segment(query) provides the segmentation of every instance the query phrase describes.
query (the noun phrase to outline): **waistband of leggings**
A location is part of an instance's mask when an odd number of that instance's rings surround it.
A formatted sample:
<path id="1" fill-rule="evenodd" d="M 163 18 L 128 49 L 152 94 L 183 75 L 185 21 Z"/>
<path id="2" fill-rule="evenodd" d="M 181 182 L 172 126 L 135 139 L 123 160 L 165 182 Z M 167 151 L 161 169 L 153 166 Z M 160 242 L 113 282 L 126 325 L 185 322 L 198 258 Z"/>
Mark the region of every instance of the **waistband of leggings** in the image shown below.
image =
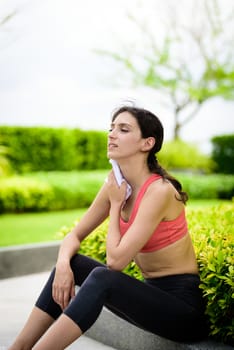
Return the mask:
<path id="1" fill-rule="evenodd" d="M 182 274 L 177 274 L 161 276 L 160 277 L 146 278 L 144 279 L 146 283 L 147 282 L 152 283 L 162 281 L 171 281 L 176 280 L 189 279 L 193 279 L 199 281 L 200 281 L 200 278 L 198 274 L 186 273 Z"/>

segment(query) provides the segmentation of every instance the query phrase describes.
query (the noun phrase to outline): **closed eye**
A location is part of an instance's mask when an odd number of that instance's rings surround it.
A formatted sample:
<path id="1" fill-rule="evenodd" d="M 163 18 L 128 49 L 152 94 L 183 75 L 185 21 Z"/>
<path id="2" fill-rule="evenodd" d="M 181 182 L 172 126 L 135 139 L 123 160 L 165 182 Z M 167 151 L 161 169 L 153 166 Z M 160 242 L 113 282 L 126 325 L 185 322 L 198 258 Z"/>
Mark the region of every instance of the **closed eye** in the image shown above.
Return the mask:
<path id="1" fill-rule="evenodd" d="M 128 132 L 129 132 L 129 130 L 124 128 L 120 128 L 120 131 L 125 133 Z M 113 128 L 111 128 L 107 131 L 110 132 L 114 131 L 113 130 Z"/>

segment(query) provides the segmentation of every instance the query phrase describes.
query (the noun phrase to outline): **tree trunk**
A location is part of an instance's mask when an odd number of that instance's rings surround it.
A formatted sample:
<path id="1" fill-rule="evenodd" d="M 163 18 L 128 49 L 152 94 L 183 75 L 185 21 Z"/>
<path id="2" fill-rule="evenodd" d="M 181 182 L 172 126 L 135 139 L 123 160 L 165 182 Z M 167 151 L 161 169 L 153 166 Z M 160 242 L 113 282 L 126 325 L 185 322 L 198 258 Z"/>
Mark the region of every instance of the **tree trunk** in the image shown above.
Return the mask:
<path id="1" fill-rule="evenodd" d="M 180 137 L 181 125 L 178 119 L 178 113 L 175 113 L 175 118 L 174 131 L 173 140 L 178 140 Z"/>

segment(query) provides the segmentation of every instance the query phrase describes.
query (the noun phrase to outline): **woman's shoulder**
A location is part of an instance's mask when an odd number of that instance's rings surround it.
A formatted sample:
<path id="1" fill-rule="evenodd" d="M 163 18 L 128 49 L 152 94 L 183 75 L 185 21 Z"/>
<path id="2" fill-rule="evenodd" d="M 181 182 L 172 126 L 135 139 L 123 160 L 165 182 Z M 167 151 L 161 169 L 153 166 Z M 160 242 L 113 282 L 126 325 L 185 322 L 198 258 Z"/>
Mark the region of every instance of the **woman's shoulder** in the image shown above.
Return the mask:
<path id="1" fill-rule="evenodd" d="M 152 181 L 145 192 L 145 193 L 144 197 L 147 202 L 154 206 L 166 206 L 169 210 L 176 207 L 181 208 L 183 205 L 182 201 L 178 200 L 180 197 L 179 193 L 177 191 L 170 181 L 161 177 L 156 181 Z"/>
<path id="2" fill-rule="evenodd" d="M 151 206 L 155 207 L 168 205 L 175 193 L 171 187 L 169 182 L 164 180 L 162 177 L 157 178 L 157 181 L 150 182 L 145 190 L 144 195 L 142 198 L 143 202 L 146 203 Z"/>
<path id="3" fill-rule="evenodd" d="M 168 195 L 174 192 L 174 188 L 170 182 L 169 180 L 165 179 L 161 176 L 156 174 L 154 174 L 150 176 L 151 180 L 147 189 L 147 192 L 151 193 L 153 195 L 157 194 L 157 195 L 161 194 L 162 195 Z"/>

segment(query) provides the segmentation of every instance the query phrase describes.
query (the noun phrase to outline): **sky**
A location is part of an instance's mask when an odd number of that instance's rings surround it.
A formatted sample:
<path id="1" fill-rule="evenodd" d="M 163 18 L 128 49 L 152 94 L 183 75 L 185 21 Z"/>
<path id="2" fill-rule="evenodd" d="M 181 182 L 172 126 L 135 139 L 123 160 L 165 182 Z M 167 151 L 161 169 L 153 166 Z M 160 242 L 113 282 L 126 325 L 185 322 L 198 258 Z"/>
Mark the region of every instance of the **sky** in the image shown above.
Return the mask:
<path id="1" fill-rule="evenodd" d="M 121 103 L 126 100 L 132 100 L 141 106 L 151 110 L 159 116 L 165 126 L 165 138 L 169 140 L 172 136 L 172 114 L 160 101 L 153 90 L 141 88 L 136 89 L 130 88 L 124 80 L 118 86 L 115 81 L 121 81 L 122 72 L 114 61 L 96 53 L 96 49 L 111 50 L 118 50 L 122 44 L 132 40 L 140 44 L 138 34 L 127 18 L 127 13 L 139 13 L 147 18 L 154 20 L 148 6 L 139 7 L 140 0 L 0 0 L 0 19 L 15 10 L 15 16 L 4 26 L 0 26 L 0 125 L 45 125 L 74 127 L 85 129 L 108 130 L 112 111 Z M 183 139 L 195 143 L 205 151 L 209 150 L 209 141 L 212 136 L 220 134 L 234 132 L 234 101 L 227 102 L 217 98 L 206 103 L 193 121 L 184 127 L 181 135 Z M 147 6 L 152 2 L 156 2 L 160 14 L 162 0 L 147 0 Z M 231 0 L 223 0 L 222 4 L 227 7 Z M 156 28 L 160 33 L 160 26 Z M 164 0 L 173 2 L 177 0 Z"/>

